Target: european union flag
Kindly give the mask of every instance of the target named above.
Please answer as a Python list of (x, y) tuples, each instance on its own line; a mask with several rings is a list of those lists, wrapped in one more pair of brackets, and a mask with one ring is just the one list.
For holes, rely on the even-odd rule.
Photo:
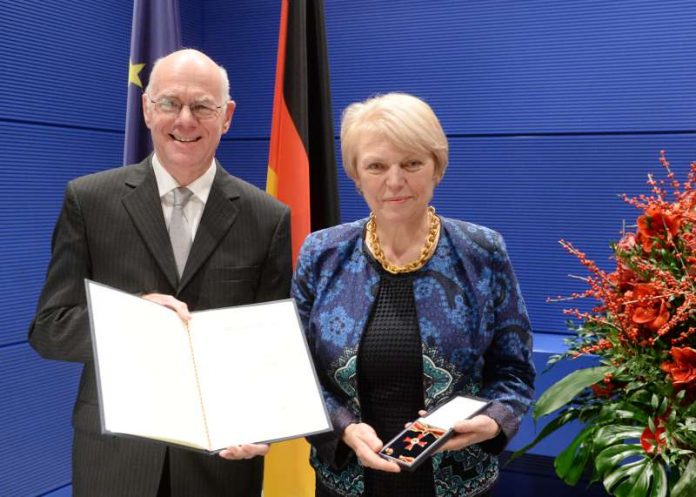
[(141, 96), (147, 85), (152, 65), (157, 59), (181, 47), (179, 6), (177, 0), (134, 0), (130, 52), (126, 122), (125, 131), (124, 164), (140, 162), (153, 150), (149, 132), (144, 122), (142, 113)]

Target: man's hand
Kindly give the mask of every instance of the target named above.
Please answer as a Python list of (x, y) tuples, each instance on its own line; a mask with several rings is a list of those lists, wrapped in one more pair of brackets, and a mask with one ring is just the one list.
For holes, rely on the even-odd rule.
[(264, 456), (269, 450), (269, 444), (244, 444), (235, 446), (229, 447), (219, 453), (220, 457), (230, 460), (250, 459), (257, 456)]
[(178, 314), (183, 321), (187, 321), (191, 319), (191, 315), (188, 309), (187, 304), (177, 299), (170, 295), (152, 293), (143, 295), (141, 297), (164, 306), (173, 310)]
[(354, 423), (347, 426), (343, 433), (342, 439), (356, 454), (359, 462), (362, 466), (378, 470), (396, 473), (400, 472), (400, 468), (398, 464), (388, 461), (377, 455), (377, 452), (382, 449), (383, 444), (372, 427), (365, 423)]

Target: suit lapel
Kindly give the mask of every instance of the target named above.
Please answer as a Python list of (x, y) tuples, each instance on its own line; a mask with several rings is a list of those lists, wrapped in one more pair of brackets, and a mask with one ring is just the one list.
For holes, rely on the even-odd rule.
[(235, 203), (240, 194), (231, 177), (218, 163), (215, 178), (201, 218), (179, 287), (179, 292), (187, 284), (213, 252), (228, 232), (238, 214), (239, 208)]
[(161, 202), (156, 181), (149, 158), (132, 169), (126, 180), (126, 185), (132, 189), (121, 199), (125, 208), (156, 262), (165, 274), (172, 288), (177, 288), (177, 281), (178, 277), (174, 257), (166, 227), (162, 210)]

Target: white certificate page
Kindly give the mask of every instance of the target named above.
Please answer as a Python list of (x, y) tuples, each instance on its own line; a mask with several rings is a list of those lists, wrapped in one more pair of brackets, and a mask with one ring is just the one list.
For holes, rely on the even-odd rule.
[(140, 436), (214, 452), (236, 444), (281, 440), (329, 430), (331, 425), (293, 300), (288, 300), (196, 312), (186, 325), (173, 310), (98, 283), (86, 281), (103, 427), (105, 432)]
[(156, 303), (89, 281), (87, 288), (102, 419), (102, 428), (107, 432), (140, 436), (203, 448), (207, 445), (202, 409), (200, 404), (186, 327), (175, 312)]
[(213, 446), (226, 446), (232, 443), (249, 443), (278, 440), (327, 430), (331, 428), (299, 320), (292, 299), (275, 302), (207, 311), (196, 312), (191, 328), (193, 343), (211, 440)]

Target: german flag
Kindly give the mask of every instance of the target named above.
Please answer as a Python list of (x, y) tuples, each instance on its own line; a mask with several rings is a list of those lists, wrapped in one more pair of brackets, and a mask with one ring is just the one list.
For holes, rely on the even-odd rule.
[(339, 211), (328, 69), (322, 0), (282, 0), (274, 103), (266, 191), (290, 206), (292, 211), (292, 239), (294, 260), (304, 239), (311, 231), (335, 225), (339, 222)]
[[(329, 76), (322, 0), (282, 0), (274, 101), (266, 191), (291, 207), (293, 260), (296, 261), (300, 246), (310, 232), (337, 224), (339, 220), (339, 203), (337, 190), (333, 127), (329, 86)], [(264, 497), (309, 497), (314, 495), (314, 475), (309, 463), (309, 446), (305, 440), (299, 439), (272, 445), (265, 462)]]

